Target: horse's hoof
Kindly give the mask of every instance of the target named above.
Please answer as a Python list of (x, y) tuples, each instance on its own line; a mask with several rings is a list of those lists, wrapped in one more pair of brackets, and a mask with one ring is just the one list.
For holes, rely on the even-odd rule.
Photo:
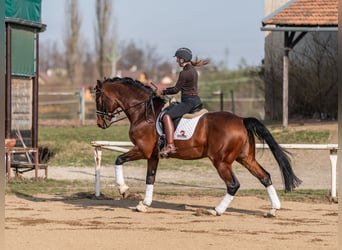
[(136, 211), (141, 212), (147, 212), (148, 208), (147, 204), (146, 206), (141, 200), (138, 205), (136, 207)]
[(125, 184), (121, 184), (119, 187), (119, 191), (120, 195), (124, 196), (122, 197), (124, 198), (128, 197), (129, 191), (128, 193), (129, 187), (130, 186), (128, 186), (124, 183)]
[(168, 154), (166, 153), (159, 153), (159, 158), (165, 159), (168, 158)]
[(215, 209), (208, 209), (207, 212), (208, 215), (215, 216), (220, 216), (220, 213), (219, 215)]
[(265, 213), (264, 216), (266, 218), (272, 218), (276, 217), (276, 213), (277, 209), (273, 208), (272, 208), (269, 213)]

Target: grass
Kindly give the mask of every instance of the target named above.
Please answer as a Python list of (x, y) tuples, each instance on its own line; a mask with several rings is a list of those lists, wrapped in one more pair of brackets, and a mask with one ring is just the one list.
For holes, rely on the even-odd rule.
[(89, 191), (89, 192), (94, 190), (93, 185), (89, 185), (90, 182), (74, 180), (52, 180), (54, 179), (40, 180), (36, 181), (32, 179), (15, 178), (7, 183), (6, 192), (8, 194), (13, 194), (25, 196), (33, 196), (37, 194), (48, 194), (53, 195), (64, 194), (62, 195), (80, 192)]
[[(93, 147), (90, 145), (91, 141), (102, 141), (100, 140), (109, 141), (128, 141), (128, 125), (122, 125), (120, 126), (113, 126), (104, 130), (94, 126), (85, 126), (73, 128), (57, 127), (59, 128), (39, 128), (39, 146), (47, 146), (56, 153), (55, 157), (49, 162), (50, 166), (94, 166), (93, 151)], [(113, 151), (112, 153), (103, 154), (102, 161), (103, 165), (113, 164), (116, 158), (120, 154)]]
[(272, 133), (277, 141), (279, 142), (277, 143), (285, 143), (290, 144), (301, 143), (306, 144), (304, 143), (313, 144), (321, 144), (328, 143), (328, 140), (330, 136), (330, 132), (328, 130), (316, 131), (318, 130), (312, 131), (305, 131), (307, 130), (299, 131), (295, 131), (295, 132), (288, 130), (284, 130), (279, 132), (274, 132)]
[[(29, 179), (20, 179), (14, 179), (9, 182), (6, 187), (6, 194), (13, 194), (28, 197), (33, 197), (39, 194), (54, 195), (58, 195), (67, 198), (79, 198), (94, 199), (94, 184), (92, 181), (66, 180), (54, 180), (52, 179), (36, 181)], [(154, 193), (157, 196), (179, 196), (184, 195), (201, 197), (202, 196), (206, 196), (223, 197), (225, 190), (193, 188), (194, 189), (187, 189), (181, 188), (181, 189), (159, 186)], [(296, 190), (289, 193), (285, 193), (282, 190), (278, 190), (279, 197), (283, 200), (299, 201), (318, 202), (328, 202), (329, 192), (328, 190), (309, 190)], [(268, 199), (267, 192), (263, 189), (252, 189), (248, 190), (239, 190), (236, 196), (252, 196), (264, 199)], [(112, 187), (108, 185), (102, 185), (101, 190), (101, 198), (108, 198), (112, 199), (117, 198), (119, 194), (116, 187)], [(144, 186), (131, 188), (130, 192), (143, 196), (144, 192)]]

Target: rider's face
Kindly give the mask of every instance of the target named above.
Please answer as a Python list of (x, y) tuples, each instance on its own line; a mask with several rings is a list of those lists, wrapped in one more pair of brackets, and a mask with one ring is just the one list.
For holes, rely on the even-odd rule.
[(182, 66), (184, 62), (184, 59), (183, 58), (177, 57), (177, 64), (178, 62), (179, 66)]

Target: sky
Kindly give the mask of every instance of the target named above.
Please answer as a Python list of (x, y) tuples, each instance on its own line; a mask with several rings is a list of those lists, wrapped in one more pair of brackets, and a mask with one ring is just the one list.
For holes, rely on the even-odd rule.
[[(172, 62), (175, 51), (180, 47), (187, 47), (192, 50), (194, 57), (205, 58), (211, 58), (215, 63), (224, 62), (229, 69), (236, 69), (241, 62), (242, 57), (249, 66), (259, 66), (264, 56), (264, 33), (260, 29), (262, 20), (264, 16), (264, 0), (241, 0), (237, 1), (219, 0), (203, 1), (193, 0), (172, 0), (168, 1), (154, 0), (113, 0), (113, 22), (115, 26), (115, 33), (119, 43), (127, 43), (132, 41), (143, 48), (147, 46), (156, 48), (156, 53), (165, 60)], [(42, 0), (42, 23), (47, 24), (47, 29), (40, 36), (40, 42), (55, 42), (63, 48), (63, 36), (66, 25), (65, 16), (66, 0)], [(80, 13), (82, 21), (82, 36), (88, 43), (90, 48), (94, 48), (95, 0), (79, 0)]]

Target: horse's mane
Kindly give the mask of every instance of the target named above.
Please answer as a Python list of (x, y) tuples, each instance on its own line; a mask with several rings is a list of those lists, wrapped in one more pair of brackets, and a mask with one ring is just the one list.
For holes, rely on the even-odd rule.
[(160, 97), (156, 96), (156, 92), (149, 86), (144, 84), (138, 80), (135, 80), (129, 77), (114, 77), (112, 78), (106, 78), (102, 81), (102, 85), (106, 82), (116, 83), (121, 82), (123, 82), (132, 86), (133, 87), (140, 89), (146, 92), (151, 96), (152, 96), (154, 100), (157, 100), (164, 104), (166, 103), (166, 100)]
[(123, 82), (128, 84), (134, 87), (136, 87), (143, 90), (144, 91), (148, 92), (150, 95), (155, 94), (155, 92), (150, 86), (146, 85), (141, 82), (137, 80), (135, 80), (129, 77), (115, 77), (111, 78), (105, 78), (103, 82), (103, 83), (108, 82), (113, 82), (111, 83), (119, 82)]

